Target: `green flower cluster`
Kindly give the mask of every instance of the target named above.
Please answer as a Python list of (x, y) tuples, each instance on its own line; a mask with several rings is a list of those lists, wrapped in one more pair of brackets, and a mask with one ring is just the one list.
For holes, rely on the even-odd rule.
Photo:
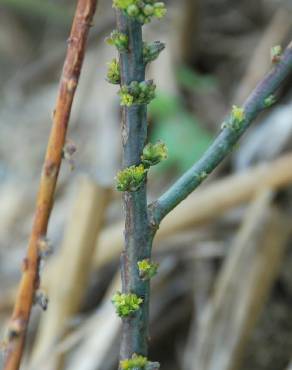
[(155, 41), (151, 43), (144, 42), (143, 45), (143, 55), (144, 63), (146, 64), (153, 61), (158, 58), (159, 55), (161, 51), (165, 48), (165, 44), (159, 41)]
[(106, 38), (106, 42), (110, 45), (112, 45), (116, 47), (119, 52), (126, 52), (128, 49), (128, 36), (125, 34), (117, 30), (113, 30), (108, 38)]
[(155, 98), (155, 89), (156, 87), (152, 79), (147, 81), (138, 82), (133, 80), (129, 85), (123, 85), (120, 90), (119, 93), (121, 100), (120, 104), (123, 106), (127, 106), (129, 107), (134, 104), (147, 104), (151, 102), (151, 100)]
[(166, 159), (168, 155), (168, 151), (167, 147), (164, 142), (159, 141), (155, 144), (149, 143), (144, 147), (142, 156), (141, 157), (142, 162), (146, 168), (147, 167), (153, 166)]
[(113, 6), (124, 11), (128, 16), (137, 20), (142, 24), (149, 23), (153, 17), (160, 19), (166, 14), (166, 8), (164, 3), (154, 0), (113, 0)]
[(146, 357), (140, 355), (134, 354), (133, 354), (131, 359), (127, 359), (120, 361), (120, 368), (123, 370), (129, 370), (144, 369), (147, 364), (148, 361)]
[(120, 73), (120, 66), (118, 61), (115, 57), (112, 61), (107, 63), (108, 67), (107, 76), (107, 81), (113, 84), (120, 84), (120, 78), (121, 80)]
[(143, 299), (139, 297), (135, 294), (130, 293), (128, 294), (123, 294), (119, 292), (118, 292), (113, 296), (112, 301), (116, 309), (116, 313), (121, 317), (126, 317), (139, 310), (141, 303), (142, 305)]
[(142, 280), (149, 280), (154, 277), (157, 273), (158, 267), (160, 266), (156, 263), (152, 263), (149, 259), (143, 259), (137, 263), (139, 271), (139, 274)]
[(271, 60), (273, 64), (274, 64), (278, 63), (281, 59), (282, 53), (283, 51), (281, 45), (276, 45), (271, 48)]
[(243, 108), (235, 105), (232, 106), (231, 117), (231, 127), (236, 130), (239, 130), (242, 126), (243, 123), (245, 119), (245, 113)]
[(277, 100), (276, 97), (272, 94), (270, 95), (265, 99), (264, 100), (264, 107), (267, 108), (268, 108), (275, 104)]
[(120, 366), (121, 370), (157, 370), (160, 368), (160, 364), (157, 362), (151, 362), (145, 357), (134, 353), (130, 359), (127, 359), (120, 361)]
[(139, 190), (142, 184), (145, 179), (147, 171), (143, 165), (144, 164), (141, 164), (137, 166), (131, 166), (120, 171), (118, 173), (116, 177), (116, 187), (118, 191), (128, 191), (133, 192)]

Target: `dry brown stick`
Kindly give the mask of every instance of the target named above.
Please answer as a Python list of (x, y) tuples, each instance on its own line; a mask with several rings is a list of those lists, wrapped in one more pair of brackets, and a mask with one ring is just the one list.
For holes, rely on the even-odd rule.
[(200, 318), (196, 347), (192, 351), (193, 359), (191, 369), (212, 370), (234, 370), (240, 368), (240, 363), (246, 344), (277, 275), (280, 264), (283, 258), (285, 247), (291, 234), (291, 223), (277, 208), (272, 206), (272, 191), (266, 190), (259, 195), (247, 213), (242, 226), (231, 248), (217, 280), (214, 295), (206, 306), (204, 311)]
[[(78, 191), (65, 232), (60, 252), (58, 253), (56, 270), (48, 288), (50, 303), (46, 315), (42, 316), (35, 345), (33, 352), (33, 363), (45, 353), (47, 352), (51, 345), (55, 343), (67, 332), (66, 327), (69, 321), (78, 311), (83, 300), (87, 285), (88, 278), (91, 270), (92, 256), (94, 252), (96, 240), (103, 224), (105, 212), (110, 198), (110, 189), (102, 187), (87, 177), (78, 178), (77, 185)], [(51, 369), (56, 370), (63, 367), (63, 356), (57, 354), (56, 356), (52, 355), (50, 362), (42, 365), (43, 369)], [(66, 279), (64, 279), (64, 268), (66, 271)]]
[(39, 285), (39, 243), (46, 235), (49, 218), (52, 208), (56, 183), (62, 159), (62, 153), (73, 99), (78, 82), (85, 51), (85, 47), (89, 30), (96, 7), (97, 0), (79, 0), (77, 6), (69, 40), (67, 53), (63, 69), (56, 106), (54, 113), (53, 122), (48, 144), (39, 188), (33, 226), (30, 238), (26, 257), (23, 262), (23, 272), (11, 320), (8, 329), (7, 347), (4, 370), (15, 370), (19, 369), (24, 346), (26, 333), (35, 292)]

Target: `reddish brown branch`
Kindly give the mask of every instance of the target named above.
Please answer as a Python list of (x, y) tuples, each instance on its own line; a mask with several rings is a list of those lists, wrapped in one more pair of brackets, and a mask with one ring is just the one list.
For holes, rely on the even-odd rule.
[(22, 355), (24, 346), (26, 333), (35, 292), (39, 285), (39, 263), (40, 259), (38, 250), (39, 242), (45, 237), (54, 198), (54, 194), (58, 175), (62, 159), (62, 153), (72, 104), (80, 73), (85, 51), (86, 42), (89, 30), (95, 11), (97, 0), (78, 0), (76, 11), (68, 44), (68, 48), (60, 84), (54, 116), (41, 178), (37, 200), (34, 221), (27, 251), (27, 255), (23, 263), (23, 272), (19, 287), (14, 309), (8, 330), (7, 345), (7, 351), (4, 370), (18, 370), (20, 365)]

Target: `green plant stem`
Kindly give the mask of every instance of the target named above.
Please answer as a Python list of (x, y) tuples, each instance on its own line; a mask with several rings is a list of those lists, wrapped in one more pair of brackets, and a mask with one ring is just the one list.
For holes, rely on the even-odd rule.
[(226, 124), (212, 144), (198, 162), (197, 162), (184, 174), (156, 201), (149, 206), (149, 217), (154, 227), (157, 227), (165, 216), (190, 194), (194, 190), (198, 187), (201, 183), (220, 163), (228, 154), (252, 122), (265, 107), (264, 100), (276, 91), (292, 72), (292, 43), (290, 43), (280, 61), (264, 79), (257, 86), (245, 102), (243, 106), (245, 118), (240, 128), (231, 127), (231, 117), (228, 119)]
[[(123, 196), (125, 216), (125, 245), (121, 259), (122, 283), (122, 289), (123, 293), (134, 293), (143, 299), (141, 307), (135, 314), (123, 319), (120, 358), (123, 359), (131, 358), (134, 353), (146, 356), (147, 352), (148, 328), (148, 320), (150, 285), (148, 281), (143, 281), (139, 276), (137, 261), (150, 257), (153, 234), (149, 225), (147, 208), (146, 185), (146, 181), (137, 192), (125, 192)], [(123, 166), (124, 168), (141, 163), (141, 155), (147, 139), (147, 107), (145, 103), (142, 105), (133, 105), (129, 107), (123, 107), (122, 128), (123, 152)], [(129, 51), (125, 53), (120, 53), (121, 84), (128, 84), (133, 81), (142, 82), (145, 78), (145, 66), (143, 62), (143, 58), (142, 49), (143, 45), (141, 24), (128, 18), (119, 11), (117, 11), (117, 22), (118, 30), (128, 35), (129, 41)]]

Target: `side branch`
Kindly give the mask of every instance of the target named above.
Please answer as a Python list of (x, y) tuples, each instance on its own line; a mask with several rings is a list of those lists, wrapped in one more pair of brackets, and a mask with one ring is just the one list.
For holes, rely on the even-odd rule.
[(269, 106), (275, 92), (292, 72), (292, 43), (290, 43), (280, 60), (273, 69), (257, 86), (240, 109), (235, 107), (242, 115), (243, 119), (234, 123), (234, 116), (230, 115), (228, 119), (223, 125), (221, 131), (213, 143), (197, 163), (196, 163), (184, 174), (156, 201), (149, 206), (150, 219), (153, 225), (157, 227), (165, 216), (190, 194), (194, 190), (199, 186), (202, 182), (220, 163), (229, 153), (233, 148), (236, 143), (260, 112), (265, 108)]
[(11, 320), (9, 325), (7, 339), (6, 356), (4, 370), (18, 370), (20, 365), (30, 315), (36, 292), (40, 284), (39, 279), (40, 247), (44, 243), (51, 210), (53, 205), (54, 195), (57, 179), (62, 159), (62, 155), (71, 108), (80, 73), (85, 51), (86, 42), (89, 30), (95, 11), (97, 0), (79, 0), (77, 6), (69, 40), (67, 53), (63, 69), (52, 126), (39, 187), (34, 219), (26, 257), (23, 262), (23, 272)]

